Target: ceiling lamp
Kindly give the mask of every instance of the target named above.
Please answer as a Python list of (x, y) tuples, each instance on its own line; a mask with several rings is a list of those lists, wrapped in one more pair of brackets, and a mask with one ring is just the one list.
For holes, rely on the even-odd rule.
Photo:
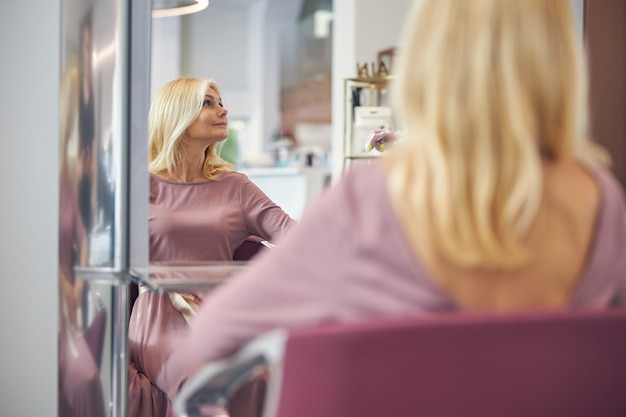
[(208, 7), (209, 3), (209, 0), (152, 0), (152, 18), (161, 17), (176, 16), (194, 13), (201, 11)]

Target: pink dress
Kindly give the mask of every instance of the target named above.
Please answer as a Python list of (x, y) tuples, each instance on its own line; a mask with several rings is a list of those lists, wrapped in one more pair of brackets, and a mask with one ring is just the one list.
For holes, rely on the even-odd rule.
[[(296, 222), (290, 217), (243, 174), (235, 172), (227, 172), (217, 181), (182, 183), (170, 182), (154, 176), (150, 176), (150, 208), (149, 219), (151, 263), (207, 261), (232, 261), (234, 252), (248, 236), (253, 235), (275, 242)], [(165, 360), (169, 357), (172, 345), (188, 331), (189, 327), (181, 313), (174, 308), (167, 294), (144, 292), (137, 299), (132, 310), (128, 332), (129, 372), (129, 417), (165, 417), (169, 413), (170, 401), (163, 391), (170, 389), (158, 376)], [(201, 298), (207, 294), (196, 294)]]
[[(392, 208), (384, 175), (380, 167), (374, 164), (355, 168), (345, 174), (341, 182), (327, 192), (305, 212), (297, 227), (283, 241), (279, 247), (265, 254), (250, 268), (215, 290), (192, 321), (190, 334), (178, 346), (161, 377), (177, 390), (189, 375), (202, 364), (227, 356), (256, 336), (277, 327), (292, 327), (327, 322), (348, 321), (412, 314), (426, 314), (457, 310), (461, 307), (434, 283), (413, 254)], [(571, 308), (588, 307), (607, 308), (613, 305), (626, 304), (626, 205), (622, 188), (608, 171), (598, 170), (595, 175), (601, 194), (601, 204), (585, 267), (569, 302)]]

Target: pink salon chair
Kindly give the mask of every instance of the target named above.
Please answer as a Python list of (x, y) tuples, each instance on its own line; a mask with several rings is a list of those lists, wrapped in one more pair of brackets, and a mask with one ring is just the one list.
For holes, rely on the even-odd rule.
[(189, 381), (173, 404), (180, 417), (227, 416), (226, 400), (250, 374), (269, 366), (270, 378), (263, 417), (379, 417), (383, 416), (450, 417), (626, 417), (626, 310), (595, 311), (572, 310), (557, 312), (492, 314), (441, 314), (275, 331), (252, 342), (231, 358), (208, 365)]

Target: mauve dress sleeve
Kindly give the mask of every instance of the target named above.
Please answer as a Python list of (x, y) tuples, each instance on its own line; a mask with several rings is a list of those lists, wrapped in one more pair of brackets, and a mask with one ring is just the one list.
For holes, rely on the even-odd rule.
[(275, 244), (296, 222), (282, 208), (275, 203), (257, 186), (246, 176), (242, 174), (242, 178), (240, 190), (240, 204), (245, 223), (251, 234), (268, 240)]
[(594, 231), (584, 268), (579, 281), (570, 299), (569, 306), (576, 308), (605, 308), (616, 306), (626, 305), (626, 206), (622, 187), (612, 173), (604, 168), (593, 171), (600, 189), (600, 203)]
[(601, 246), (601, 250), (605, 259), (604, 264), (600, 266), (595, 273), (598, 275), (611, 275), (616, 274), (615, 279), (617, 283), (617, 293), (614, 298), (613, 305), (618, 306), (626, 306), (626, 198), (622, 186), (612, 173), (606, 171), (601, 174), (601, 179), (604, 183), (606, 196), (605, 201), (605, 207), (603, 211), (604, 218), (599, 221), (605, 224), (606, 235), (601, 236), (602, 242), (598, 242)]

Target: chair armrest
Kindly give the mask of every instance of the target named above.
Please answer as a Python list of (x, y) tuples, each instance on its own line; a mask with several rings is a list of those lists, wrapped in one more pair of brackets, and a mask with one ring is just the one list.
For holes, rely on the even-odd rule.
[[(198, 375), (200, 379), (194, 378), (193, 382), (186, 385), (184, 390), (180, 390), (185, 399), (182, 411), (178, 409), (180, 417), (215, 417), (228, 415), (226, 407), (229, 399), (255, 372), (258, 368), (263, 366), (267, 363), (261, 354), (246, 359), (242, 358), (214, 363), (213, 365), (203, 369), (202, 373)], [(188, 394), (182, 391), (189, 391)]]
[(268, 248), (274, 248), (277, 246), (272, 243), (272, 242), (265, 240), (263, 240), (259, 243), (264, 246)]
[[(286, 335), (285, 331), (273, 331), (256, 339), (231, 357), (208, 364), (188, 380), (174, 400), (174, 409), (179, 417), (223, 417), (228, 415), (227, 406), (229, 398), (258, 372), (264, 368), (276, 369), (277, 365), (282, 359)], [(277, 388), (272, 389), (271, 383), (267, 395), (274, 395)], [(270, 400), (269, 407), (274, 404)]]

